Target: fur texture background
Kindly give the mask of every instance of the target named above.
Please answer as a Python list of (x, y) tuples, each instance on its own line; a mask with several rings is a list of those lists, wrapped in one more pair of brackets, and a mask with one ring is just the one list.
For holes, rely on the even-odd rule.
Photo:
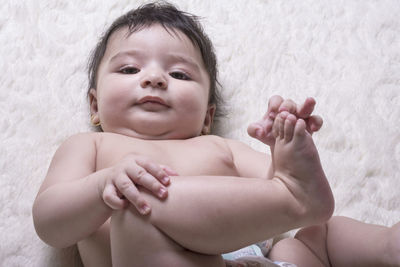
[[(203, 26), (214, 43), (218, 57), (222, 93), (230, 115), (216, 125), (216, 132), (226, 137), (241, 140), (262, 151), (268, 151), (265, 146), (247, 136), (246, 129), (249, 123), (259, 119), (266, 110), (269, 97), (276, 94), (302, 102), (306, 96), (312, 96), (318, 101), (315, 113), (324, 116), (324, 126), (314, 137), (321, 156), (321, 160), (336, 197), (336, 215), (346, 215), (366, 222), (391, 225), (400, 220), (400, 19), (400, 2), (396, 0), (278, 1), (258, 0), (173, 0), (179, 8), (202, 17)], [(102, 33), (116, 17), (143, 3), (143, 1), (73, 0), (34, 0), (14, 1), (0, 0), (0, 141), (0, 266), (72, 266), (73, 251), (69, 250), (55, 250), (44, 244), (36, 235), (32, 224), (31, 207), (53, 154), (62, 141), (74, 133), (90, 130), (86, 90), (87, 83), (85, 69), (88, 56)]]

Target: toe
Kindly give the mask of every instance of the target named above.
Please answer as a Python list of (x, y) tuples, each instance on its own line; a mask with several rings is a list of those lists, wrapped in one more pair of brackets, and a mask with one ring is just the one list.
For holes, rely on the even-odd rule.
[(272, 128), (272, 130), (274, 138), (278, 138), (279, 136), (279, 120), (281, 120), (280, 116), (279, 115), (275, 118)]
[(295, 124), (296, 124), (296, 120), (295, 116), (291, 115), (287, 117), (284, 124), (284, 137), (286, 142), (290, 142), (292, 140), (294, 132)]
[(305, 135), (306, 125), (305, 121), (302, 119), (298, 119), (295, 125), (294, 130), (294, 136), (299, 137), (303, 137)]
[(280, 118), (278, 122), (279, 122), (279, 137), (282, 139), (284, 139), (284, 133), (285, 119), (283, 114), (280, 114), (279, 118), (280, 116)]

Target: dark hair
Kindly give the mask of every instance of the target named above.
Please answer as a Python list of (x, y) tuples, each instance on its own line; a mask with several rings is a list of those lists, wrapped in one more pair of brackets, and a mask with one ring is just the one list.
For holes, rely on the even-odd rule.
[[(108, 41), (113, 32), (127, 26), (129, 31), (128, 35), (157, 23), (162, 25), (167, 30), (178, 30), (184, 33), (190, 39), (193, 44), (199, 48), (207, 72), (209, 76), (210, 83), (209, 94), (209, 104), (214, 104), (218, 107), (221, 101), (218, 89), (219, 83), (217, 79), (217, 64), (216, 57), (212, 43), (204, 31), (197, 16), (178, 10), (175, 6), (169, 3), (163, 1), (144, 5), (130, 11), (115, 20), (98, 42), (89, 59), (88, 66), (89, 90), (97, 87), (97, 75), (100, 64), (106, 50)], [(217, 107), (215, 116), (218, 117), (221, 115), (221, 111)]]

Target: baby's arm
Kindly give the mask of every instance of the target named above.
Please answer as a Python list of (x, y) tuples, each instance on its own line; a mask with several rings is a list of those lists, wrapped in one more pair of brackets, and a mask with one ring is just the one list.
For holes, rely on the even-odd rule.
[[(39, 191), (33, 207), (33, 215), (35, 227), (38, 234), (46, 243), (56, 247), (65, 247), (73, 244), (89, 235), (99, 228), (110, 216), (113, 209), (120, 209), (126, 206), (128, 200), (120, 198), (122, 191), (124, 196), (137, 207), (142, 206), (145, 202), (130, 179), (134, 180), (135, 174), (131, 175), (141, 169), (143, 175), (140, 184), (157, 194), (160, 188), (164, 188), (155, 178), (160, 179), (167, 176), (165, 171), (162, 171), (160, 166), (150, 163), (139, 157), (136, 163), (134, 156), (126, 157), (116, 165), (96, 172), (96, 142), (93, 134), (78, 134), (64, 142), (57, 151), (50, 165), (46, 178)], [(161, 199), (166, 197), (165, 191), (160, 197)], [(154, 178), (149, 174), (153, 172)]]
[(111, 214), (112, 210), (102, 201), (98, 186), (99, 180), (104, 180), (107, 175), (107, 170), (95, 172), (96, 149), (94, 139), (89, 135), (82, 134), (73, 136), (64, 142), (57, 151), (54, 156), (45, 179), (36, 198), (33, 208), (33, 217), (36, 230), (40, 238), (49, 244), (55, 247), (65, 247), (73, 244), (91, 233), (105, 222)]

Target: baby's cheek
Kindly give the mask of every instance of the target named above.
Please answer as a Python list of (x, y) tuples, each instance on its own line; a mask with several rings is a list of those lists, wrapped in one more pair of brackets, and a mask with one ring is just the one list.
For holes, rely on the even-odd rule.
[(196, 115), (198, 116), (204, 113), (205, 113), (207, 107), (207, 103), (203, 101), (199, 98), (197, 98), (193, 95), (190, 97), (188, 97), (182, 100), (181, 103), (182, 112), (186, 112), (188, 116), (190, 114), (191, 116)]
[(127, 90), (118, 88), (114, 88), (116, 89), (110, 90), (104, 94), (104, 101), (109, 105), (125, 105), (130, 102), (131, 97), (132, 98), (131, 94), (132, 94), (131, 90)]

